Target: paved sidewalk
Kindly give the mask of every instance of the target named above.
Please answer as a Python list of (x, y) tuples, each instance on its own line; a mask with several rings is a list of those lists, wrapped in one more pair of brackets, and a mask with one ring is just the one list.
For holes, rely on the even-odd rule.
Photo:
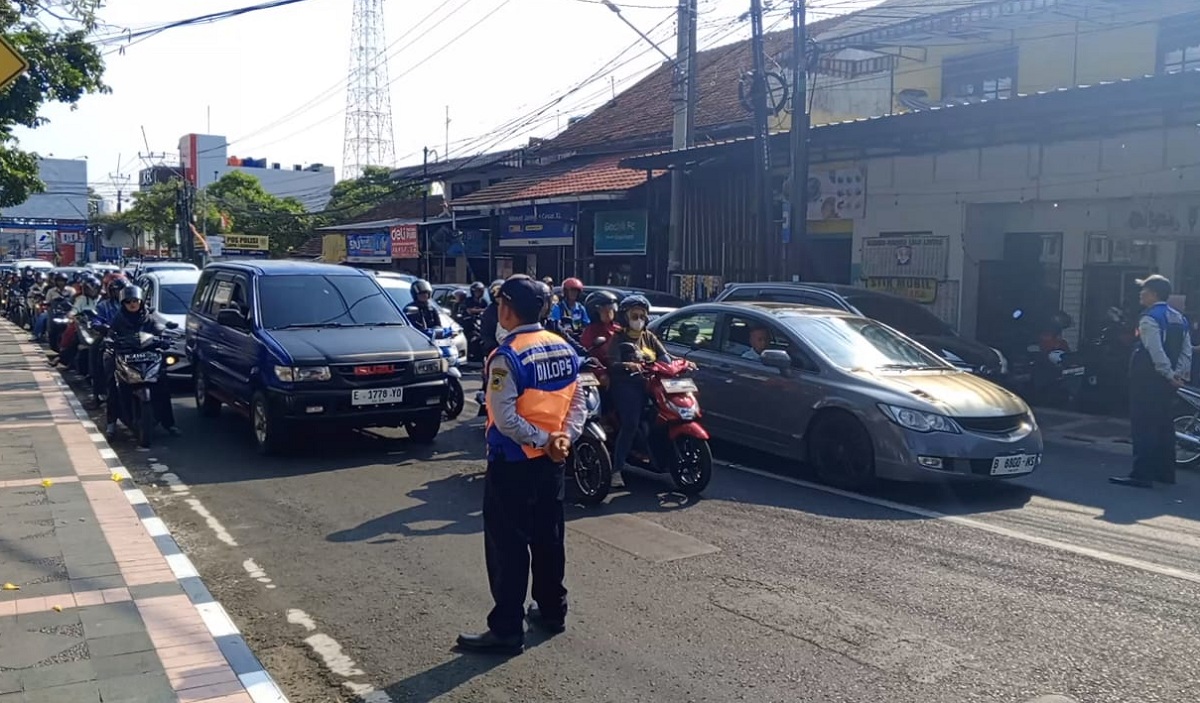
[(221, 605), (213, 600), (192, 566), (75, 399), (48, 366), (43, 349), (24, 341), (25, 333), (0, 320), (0, 585), (0, 703), (286, 703), (285, 697), (248, 648)]

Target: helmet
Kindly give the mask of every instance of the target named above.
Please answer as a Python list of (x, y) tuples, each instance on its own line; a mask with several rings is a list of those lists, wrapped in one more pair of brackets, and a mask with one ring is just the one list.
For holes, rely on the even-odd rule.
[(599, 308), (609, 306), (614, 306), (618, 304), (619, 300), (615, 294), (606, 290), (597, 290), (588, 295), (584, 302), (589, 317), (595, 317)]
[(68, 276), (60, 271), (53, 274), (53, 281), (56, 283), (60, 281), (66, 283), (68, 280)]
[(553, 292), (549, 284), (548, 284), (543, 281), (539, 281), (538, 284), (541, 290), (543, 296), (544, 302), (540, 315), (540, 319), (548, 318), (553, 299)]
[(431, 284), (427, 280), (421, 279), (417, 279), (412, 283), (410, 288), (411, 294), (414, 300), (415, 301), (420, 294), (424, 293), (432, 295), (433, 289)]
[(101, 282), (95, 275), (87, 274), (82, 279), (82, 285), (93, 288), (98, 288)]
[(470, 291), (473, 293), (481, 293), (486, 290), (484, 284), (481, 282), (477, 281), (470, 284)]
[(505, 280), (503, 279), (495, 279), (489, 286), (489, 293), (494, 297), (497, 295), (500, 288), (504, 284)]
[(143, 300), (144, 296), (141, 288), (135, 285), (131, 285), (123, 288), (120, 299), (121, 303), (123, 304), (132, 300)]
[(455, 299), (460, 301), (466, 298), (468, 294), (466, 290), (459, 288), (453, 291), (452, 295)]
[(73, 298), (76, 294), (76, 289), (70, 286), (68, 286), (63, 289), (62, 294), (64, 298)]
[(563, 280), (562, 289), (564, 293), (571, 290), (574, 290), (578, 292), (582, 292), (584, 285), (580, 279), (573, 277)]
[(623, 315), (627, 314), (629, 310), (639, 307), (643, 309), (648, 313), (651, 307), (649, 302), (642, 294), (633, 294), (622, 299), (619, 304), (619, 313)]
[(114, 276), (110, 280), (107, 286), (107, 291), (111, 294), (121, 291), (129, 285), (128, 281), (124, 277)]

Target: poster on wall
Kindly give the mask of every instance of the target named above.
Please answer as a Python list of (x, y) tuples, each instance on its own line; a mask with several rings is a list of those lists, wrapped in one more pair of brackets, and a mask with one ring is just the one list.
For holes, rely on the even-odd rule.
[(894, 234), (884, 233), (877, 237), (863, 240), (862, 263), (862, 278), (927, 278), (937, 280), (945, 280), (947, 276), (949, 245), (949, 237), (927, 233), (916, 233)]
[(636, 210), (607, 211), (595, 213), (593, 238), (594, 242), (594, 255), (599, 256), (628, 255), (645, 255), (647, 251), (647, 236), (648, 220), (647, 211), (643, 209)]
[(866, 192), (866, 170), (863, 166), (838, 169), (815, 170), (810, 173), (807, 190), (808, 201), (807, 212), (807, 220), (859, 219), (865, 216)]
[(508, 209), (503, 215), (504, 225), (500, 233), (500, 247), (521, 246), (570, 246), (574, 244), (578, 206), (573, 204), (567, 205), (548, 205), (520, 207)]
[(390, 229), (391, 247), (391, 259), (414, 259), (419, 257), (418, 227), (414, 224), (394, 226)]
[(390, 263), (392, 259), (391, 248), (391, 236), (389, 232), (379, 232), (377, 233), (346, 235), (346, 261), (352, 263)]

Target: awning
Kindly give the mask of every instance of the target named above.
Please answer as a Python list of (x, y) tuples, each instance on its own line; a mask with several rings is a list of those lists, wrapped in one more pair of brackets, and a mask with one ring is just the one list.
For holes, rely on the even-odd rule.
[(621, 166), (621, 162), (631, 154), (573, 158), (544, 167), (529, 169), (508, 179), (451, 201), (450, 206), (455, 209), (477, 209), (524, 205), (535, 205), (623, 199), (629, 191), (646, 183), (648, 179), (662, 174), (628, 169)]

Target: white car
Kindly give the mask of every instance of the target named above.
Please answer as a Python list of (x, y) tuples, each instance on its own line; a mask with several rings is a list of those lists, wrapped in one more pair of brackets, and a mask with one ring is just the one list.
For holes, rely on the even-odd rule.
[[(417, 279), (413, 276), (389, 272), (376, 272), (377, 280), (398, 307), (402, 310), (413, 303), (411, 292), (411, 285)], [(468, 343), (462, 328), (444, 309), (439, 308), (442, 325), (453, 330), (453, 344), (458, 353), (460, 363), (466, 363), (468, 352)]]
[[(177, 330), (181, 331), (185, 328), (187, 312), (192, 300), (201, 272), (197, 270), (179, 269), (167, 269), (145, 273), (136, 280), (136, 285), (143, 289), (147, 305), (154, 317), (161, 323), (174, 323)], [(184, 338), (180, 336), (174, 341), (170, 354), (166, 357), (168, 377), (191, 379), (191, 367), (184, 348)]]

